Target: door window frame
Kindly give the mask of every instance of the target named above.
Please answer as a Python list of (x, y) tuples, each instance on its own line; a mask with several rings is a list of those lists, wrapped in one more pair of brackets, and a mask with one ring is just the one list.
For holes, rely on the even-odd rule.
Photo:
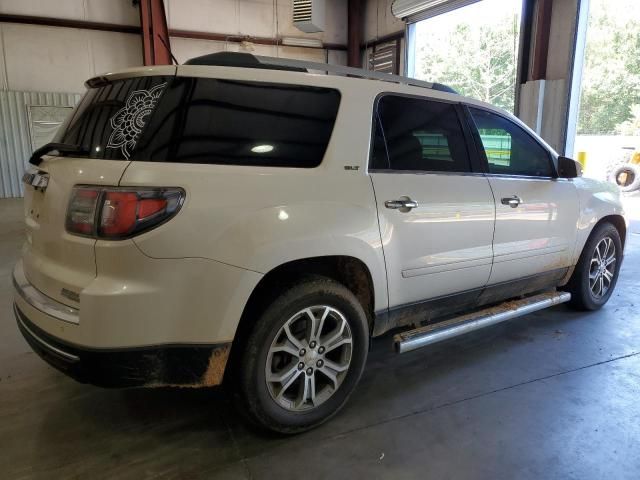
[[(464, 106), (461, 102), (412, 94), (396, 92), (381, 92), (375, 98), (373, 104), (372, 119), (371, 126), (369, 155), (367, 165), (367, 169), (368, 173), (410, 174), (419, 175), (447, 175), (470, 176), (483, 176), (485, 167), (477, 148), (472, 129), (470, 127), (467, 116), (469, 113), (464, 111)], [(467, 172), (419, 170), (376, 169), (371, 167), (373, 159), (376, 127), (383, 128), (378, 109), (381, 99), (387, 96), (392, 96), (406, 98), (438, 103), (445, 103), (453, 106), (457, 116), (459, 125), (462, 131), (469, 159), (469, 164), (470, 170)], [(382, 131), (383, 140), (387, 158), (389, 162), (388, 148), (384, 131)]]
[[(483, 171), (486, 176), (496, 177), (517, 178), (548, 180), (558, 180), (559, 178), (554, 155), (545, 145), (506, 115), (500, 112), (481, 106), (463, 103), (461, 106), (465, 116), (468, 127), (471, 130), (476, 150), (481, 162)], [(488, 160), (483, 143), (480, 136), (479, 131), (472, 114), (470, 108), (483, 111), (501, 118), (505, 120), (518, 129), (542, 149), (546, 152), (551, 169), (552, 176), (523, 175), (521, 174), (511, 174), (490, 172)]]

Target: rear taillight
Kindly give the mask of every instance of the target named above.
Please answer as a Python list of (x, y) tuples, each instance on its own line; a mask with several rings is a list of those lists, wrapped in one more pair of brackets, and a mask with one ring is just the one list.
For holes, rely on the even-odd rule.
[(179, 188), (119, 188), (79, 186), (73, 189), (67, 212), (66, 223), (66, 230), (70, 233), (98, 238), (115, 239), (127, 238), (148, 230), (166, 221), (177, 213), (184, 199), (184, 191)]
[(69, 232), (85, 235), (91, 235), (94, 230), (94, 225), (98, 200), (100, 191), (88, 188), (74, 188), (72, 194), (71, 200), (67, 212), (66, 227)]

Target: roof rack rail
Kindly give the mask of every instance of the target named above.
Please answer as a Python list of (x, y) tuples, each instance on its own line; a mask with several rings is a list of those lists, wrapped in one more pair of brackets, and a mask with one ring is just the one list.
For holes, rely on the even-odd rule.
[(455, 94), (459, 93), (449, 86), (437, 83), (423, 81), (402, 76), (343, 66), (273, 57), (257, 56), (248, 53), (226, 52), (219, 52), (189, 59), (185, 64), (190, 65), (225, 66), (245, 68), (253, 68), (302, 72), (317, 71), (335, 75), (341, 75), (358, 78), (379, 80), (394, 83), (425, 88)]

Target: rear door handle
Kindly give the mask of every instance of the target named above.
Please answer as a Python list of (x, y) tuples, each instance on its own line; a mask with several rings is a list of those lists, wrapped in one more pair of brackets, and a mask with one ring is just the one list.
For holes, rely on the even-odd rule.
[(505, 197), (501, 199), (501, 203), (504, 205), (510, 206), (512, 208), (516, 208), (522, 203), (522, 199), (519, 197), (515, 195), (514, 195), (510, 197)]
[(397, 209), (403, 212), (407, 212), (414, 208), (418, 208), (418, 203), (412, 200), (408, 197), (402, 197), (396, 200), (391, 200), (385, 201), (385, 207), (389, 209)]

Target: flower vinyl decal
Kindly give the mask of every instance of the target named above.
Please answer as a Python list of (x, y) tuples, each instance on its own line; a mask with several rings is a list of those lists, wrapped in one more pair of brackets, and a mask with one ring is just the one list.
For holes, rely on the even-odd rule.
[(120, 149), (124, 157), (128, 160), (134, 148), (140, 134), (146, 123), (148, 115), (152, 112), (166, 84), (162, 83), (148, 90), (138, 90), (131, 93), (127, 99), (125, 106), (121, 109), (111, 118), (110, 123), (113, 130), (108, 141), (107, 148)]

